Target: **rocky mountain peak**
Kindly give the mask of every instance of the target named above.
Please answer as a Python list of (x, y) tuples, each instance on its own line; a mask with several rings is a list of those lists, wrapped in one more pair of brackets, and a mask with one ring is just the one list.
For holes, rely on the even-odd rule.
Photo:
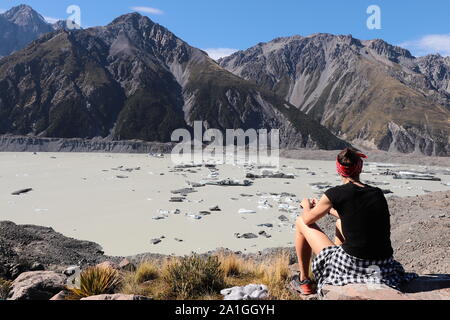
[(3, 16), (9, 21), (14, 24), (29, 29), (27, 28), (33, 27), (33, 30), (43, 26), (48, 26), (48, 24), (42, 16), (37, 12), (27, 5), (20, 5), (15, 7), (14, 7), (4, 13)]
[(156, 24), (151, 20), (151, 19), (136, 12), (132, 12), (134, 13), (130, 13), (122, 15), (113, 20), (107, 27), (118, 26), (127, 26), (132, 27), (136, 29), (142, 28), (144, 26), (152, 26)]
[(23, 48), (31, 42), (43, 34), (53, 31), (52, 26), (46, 22), (44, 18), (30, 7), (26, 5), (19, 5), (21, 6), (14, 7), (2, 14), (0, 14), (0, 56), (5, 56)]
[(372, 40), (368, 40), (363, 42), (367, 47), (375, 51), (379, 55), (386, 56), (390, 60), (395, 62), (399, 62), (399, 58), (414, 59), (414, 56), (407, 50), (403, 48), (396, 46), (390, 44), (381, 39), (376, 39)]

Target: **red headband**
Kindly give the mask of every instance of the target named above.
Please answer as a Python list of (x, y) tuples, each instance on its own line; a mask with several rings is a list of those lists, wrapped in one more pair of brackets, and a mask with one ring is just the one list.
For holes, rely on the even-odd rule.
[(368, 158), (365, 154), (359, 153), (355, 154), (360, 157), (360, 158), (357, 163), (352, 166), (346, 166), (342, 165), (339, 161), (339, 159), (338, 158), (336, 162), (337, 172), (343, 177), (353, 177), (360, 174), (362, 172), (363, 166), (363, 162), (362, 158), (366, 159)]

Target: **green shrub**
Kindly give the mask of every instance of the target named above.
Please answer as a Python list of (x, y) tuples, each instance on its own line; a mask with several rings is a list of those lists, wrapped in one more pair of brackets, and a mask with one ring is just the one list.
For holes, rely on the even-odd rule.
[(5, 300), (7, 299), (12, 287), (12, 283), (10, 281), (6, 280), (0, 278), (0, 300)]
[(169, 292), (178, 298), (185, 299), (194, 299), (200, 296), (217, 293), (219, 291), (224, 288), (224, 272), (218, 258), (214, 256), (214, 257), (203, 258), (196, 255), (183, 258), (179, 260), (173, 260), (165, 265), (163, 272), (163, 278), (167, 285)]
[(96, 267), (91, 267), (83, 271), (80, 276), (80, 284), (79, 288), (68, 288), (76, 298), (82, 298), (97, 295), (114, 293), (114, 291), (119, 284), (120, 283), (120, 279), (118, 271), (108, 267), (102, 267), (94, 266)]

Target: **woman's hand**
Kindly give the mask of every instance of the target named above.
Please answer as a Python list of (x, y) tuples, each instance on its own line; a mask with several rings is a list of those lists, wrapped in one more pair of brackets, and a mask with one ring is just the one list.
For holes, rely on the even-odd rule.
[(305, 210), (310, 210), (312, 207), (312, 202), (311, 204), (310, 199), (306, 198), (302, 200), (300, 206), (301, 204), (301, 207)]
[(301, 204), (300, 204), (303, 209), (309, 210), (315, 207), (319, 202), (319, 200), (315, 198), (311, 199), (306, 198), (302, 200)]
[(310, 225), (314, 223), (329, 213), (333, 206), (331, 202), (325, 194), (319, 202), (317, 199), (302, 199), (301, 205), (304, 210), (302, 217), (303, 220), (306, 225)]

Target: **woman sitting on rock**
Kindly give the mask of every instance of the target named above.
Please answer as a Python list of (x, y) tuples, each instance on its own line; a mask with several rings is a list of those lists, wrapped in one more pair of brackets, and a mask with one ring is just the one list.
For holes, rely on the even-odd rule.
[[(336, 164), (338, 172), (344, 184), (326, 191), (320, 201), (304, 199), (301, 204), (304, 210), (303, 215), (298, 218), (296, 225), (296, 237), (295, 241), (300, 270), (299, 279), (295, 279), (291, 284), (294, 289), (302, 294), (308, 295), (315, 293), (309, 275), (309, 270), (312, 252), (317, 256), (312, 263), (312, 270), (320, 293), (322, 286), (327, 284), (338, 286), (355, 283), (385, 284), (398, 290), (400, 283), (418, 277), (414, 274), (406, 274), (401, 264), (393, 259), (393, 251), (390, 239), (390, 215), (388, 205), (382, 190), (365, 184), (360, 181), (360, 176), (363, 166), (363, 158), (368, 158), (363, 154), (354, 148), (347, 148), (338, 155)], [(329, 213), (337, 218), (335, 244), (327, 236), (315, 223)]]

